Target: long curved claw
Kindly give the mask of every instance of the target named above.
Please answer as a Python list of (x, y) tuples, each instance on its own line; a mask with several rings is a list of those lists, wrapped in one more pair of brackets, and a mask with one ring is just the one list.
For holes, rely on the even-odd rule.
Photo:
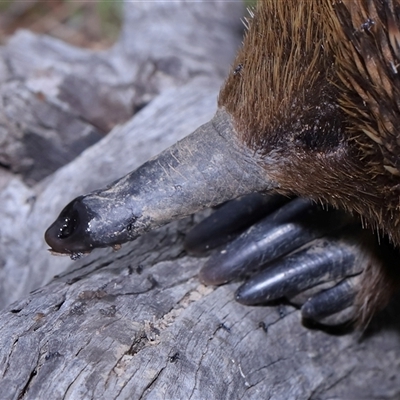
[(321, 292), (315, 295), (305, 302), (301, 308), (302, 317), (309, 320), (316, 321), (324, 325), (340, 325), (355, 319), (355, 308), (354, 303), (357, 293), (357, 288), (359, 281), (359, 276), (355, 276), (344, 280), (332, 288)]
[[(264, 270), (251, 278), (237, 290), (236, 299), (239, 303), (250, 305), (263, 303), (285, 297), (290, 298), (316, 286), (321, 291), (320, 284), (328, 284), (333, 285), (347, 277), (360, 274), (363, 270), (363, 266), (359, 261), (358, 248), (348, 244), (341, 240), (324, 238), (316, 241), (309, 247), (273, 263)], [(309, 303), (305, 310), (314, 313), (315, 303)]]
[(252, 193), (223, 204), (217, 211), (194, 227), (187, 235), (185, 239), (185, 247), (190, 253), (197, 254), (202, 254), (208, 251), (216, 248), (231, 241), (241, 233), (245, 229), (272, 212), (289, 201), (289, 198), (281, 196), (264, 195), (259, 193)]
[(220, 284), (225, 283), (257, 268), (297, 249), (307, 243), (326, 234), (341, 228), (349, 222), (348, 216), (334, 209), (327, 212), (316, 206), (310, 201), (298, 198), (285, 205), (253, 226), (233, 241), (222, 251), (211, 257), (200, 272), (200, 279), (207, 284)]

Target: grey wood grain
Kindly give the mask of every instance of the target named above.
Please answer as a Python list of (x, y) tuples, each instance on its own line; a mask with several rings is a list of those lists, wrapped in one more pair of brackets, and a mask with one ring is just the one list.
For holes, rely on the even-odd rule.
[(188, 257), (182, 249), (182, 233), (194, 223), (191, 218), (167, 226), (123, 247), (119, 252), (101, 250), (75, 263), (72, 269), (5, 310), (0, 317), (1, 398), (136, 399), (234, 399), (249, 398), (299, 399), (364, 398), (373, 399), (396, 398), (400, 395), (398, 321), (382, 320), (376, 329), (363, 336), (358, 333), (337, 336), (304, 328), (301, 324), (299, 312), (290, 306), (266, 307), (246, 307), (233, 302), (234, 283), (214, 289), (201, 285), (195, 275), (205, 260)]

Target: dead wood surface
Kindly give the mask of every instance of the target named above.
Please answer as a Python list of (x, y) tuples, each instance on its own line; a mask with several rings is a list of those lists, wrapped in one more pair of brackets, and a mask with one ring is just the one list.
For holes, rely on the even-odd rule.
[[(7, 137), (8, 143), (24, 148), (24, 132), (32, 125), (42, 136), (68, 126), (67, 120), (88, 132), (113, 130), (71, 162), (32, 186), (28, 186), (24, 174), (11, 177), (0, 194), (1, 216), (0, 254), (1, 259), (0, 370), (0, 399), (354, 399), (396, 399), (400, 397), (400, 323), (397, 317), (400, 307), (394, 303), (391, 314), (383, 315), (366, 334), (335, 335), (303, 328), (298, 310), (289, 306), (245, 307), (233, 301), (234, 284), (212, 289), (199, 284), (196, 274), (206, 259), (187, 256), (182, 245), (184, 234), (200, 216), (175, 222), (124, 246), (117, 253), (106, 248), (76, 262), (49, 255), (42, 238), (44, 230), (67, 202), (77, 195), (102, 186), (133, 169), (210, 118), (215, 111), (218, 89), (238, 41), (240, 5), (226, 2), (136, 2), (126, 4), (124, 26), (120, 41), (110, 51), (97, 53), (71, 47), (55, 40), (26, 32), (18, 33), (0, 52), (0, 93), (4, 103), (4, 91), (8, 89), (9, 108), (0, 108), (0, 118), (14, 126), (14, 139)], [(12, 98), (14, 93), (25, 98), (21, 125), (17, 125), (20, 103)]]

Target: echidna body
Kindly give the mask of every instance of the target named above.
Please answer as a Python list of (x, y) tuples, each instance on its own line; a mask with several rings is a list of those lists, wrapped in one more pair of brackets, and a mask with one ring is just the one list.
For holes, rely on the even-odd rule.
[(263, 163), (263, 156), (273, 161), (273, 167), (268, 163), (265, 168), (269, 177), (278, 182), (280, 191), (326, 202), (338, 207), (353, 211), (363, 216), (368, 223), (387, 232), (396, 244), (400, 244), (399, 217), (399, 185), (398, 128), (400, 123), (399, 96), (400, 82), (397, 69), (400, 58), (400, 22), (396, 20), (395, 1), (361, 1), (333, 2), (323, 0), (287, 2), (261, 1), (235, 64), (243, 65), (240, 78), (231, 73), (220, 94), (219, 106), (232, 116), (239, 137), (248, 147), (256, 150)]
[[(231, 73), (220, 93), (219, 106), (232, 116), (239, 137), (249, 147), (269, 161), (264, 167), (272, 181), (278, 182), (276, 192), (310, 198), (360, 215), (365, 225), (383, 231), (396, 246), (400, 246), (400, 178), (399, 139), (400, 115), (399, 104), (400, 76), (400, 5), (398, 1), (337, 1), (313, 0), (281, 2), (268, 0), (260, 2), (235, 63), (242, 66), (240, 78)], [(367, 307), (378, 308), (384, 304), (394, 289), (389, 279), (371, 271), (374, 276), (366, 277), (362, 296), (372, 303)], [(386, 286), (379, 282), (380, 278), (386, 280)]]
[[(106, 188), (75, 200), (62, 211), (59, 218), (46, 232), (46, 240), (55, 252), (71, 254), (89, 251), (93, 248), (123, 243), (150, 229), (205, 208), (250, 192), (270, 191), (307, 198), (342, 209), (361, 217), (365, 224), (388, 235), (394, 246), (400, 246), (400, 234), (398, 227), (400, 220), (400, 172), (398, 123), (400, 119), (399, 100), (400, 81), (397, 70), (400, 66), (400, 2), (396, 0), (290, 0), (261, 0), (250, 20), (244, 43), (219, 96), (219, 110), (212, 121), (130, 174)], [(357, 302), (365, 318), (386, 303), (397, 284), (384, 266), (387, 261), (369, 259)]]

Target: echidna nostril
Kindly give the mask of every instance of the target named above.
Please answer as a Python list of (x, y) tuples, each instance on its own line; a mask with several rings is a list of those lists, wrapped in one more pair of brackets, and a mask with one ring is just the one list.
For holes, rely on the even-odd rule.
[(60, 231), (58, 235), (57, 235), (59, 239), (64, 239), (70, 237), (77, 228), (79, 224), (79, 218), (78, 213), (74, 210), (72, 213), (72, 215), (64, 218), (64, 222), (62, 226), (60, 227)]
[(79, 252), (90, 251), (90, 244), (87, 243), (87, 239), (86, 230), (90, 219), (86, 207), (82, 202), (84, 196), (80, 196), (67, 205), (62, 211), (57, 219), (48, 229), (45, 234), (45, 239), (46, 241), (54, 252), (69, 254)]

